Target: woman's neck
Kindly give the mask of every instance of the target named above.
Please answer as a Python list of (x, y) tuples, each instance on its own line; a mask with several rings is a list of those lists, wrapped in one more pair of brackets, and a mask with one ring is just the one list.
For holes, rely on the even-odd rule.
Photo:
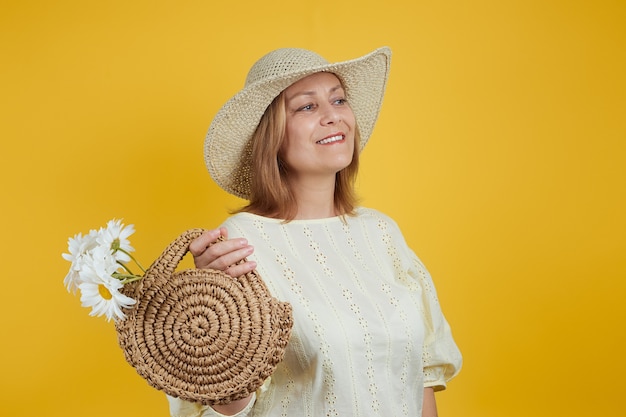
[(326, 183), (318, 182), (305, 184), (301, 183), (296, 184), (292, 184), (292, 188), (297, 204), (297, 213), (294, 219), (316, 219), (334, 217), (338, 215), (336, 209), (334, 200), (335, 182), (333, 177), (332, 181), (326, 181)]

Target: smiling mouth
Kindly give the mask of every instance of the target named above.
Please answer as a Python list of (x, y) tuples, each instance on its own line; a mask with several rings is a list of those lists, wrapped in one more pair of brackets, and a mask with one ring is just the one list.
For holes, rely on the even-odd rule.
[(345, 137), (346, 136), (340, 134), (338, 135), (332, 136), (321, 140), (316, 142), (318, 144), (323, 144), (321, 145), (328, 144), (343, 140)]

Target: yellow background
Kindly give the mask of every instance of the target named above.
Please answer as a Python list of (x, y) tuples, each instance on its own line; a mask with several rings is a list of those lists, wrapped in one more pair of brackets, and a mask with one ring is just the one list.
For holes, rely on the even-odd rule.
[(357, 57), (379, 46), (389, 44), (394, 53), (388, 91), (377, 129), (364, 153), (359, 188), (364, 203), (394, 216), (434, 277), (445, 312), (464, 355), (464, 370), (437, 399), (441, 416), (491, 417), (624, 415), (626, 287), (626, 167), (626, 4), (621, 0), (523, 0), (425, 1), (417, 0), (219, 1), (1, 1), (0, 23), (1, 250), (2, 256), (0, 415), (15, 416), (168, 416), (164, 395), (148, 386), (124, 360), (111, 323), (92, 317), (61, 284), (69, 264), (61, 258), (69, 236), (102, 226), (114, 216), (137, 226), (131, 241), (139, 258), (148, 264), (179, 232), (192, 227), (215, 227), (239, 202), (213, 185), (202, 162), (203, 137), (216, 110), (242, 86), (248, 67), (265, 52), (284, 45), (314, 49), (332, 61)]

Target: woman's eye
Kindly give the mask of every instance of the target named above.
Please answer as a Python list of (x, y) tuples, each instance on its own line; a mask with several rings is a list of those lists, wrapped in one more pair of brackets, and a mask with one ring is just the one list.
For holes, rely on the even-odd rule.
[(338, 105), (343, 105), (347, 104), (347, 100), (345, 98), (341, 98), (334, 101), (334, 103)]
[(312, 104), (308, 104), (303, 106), (302, 106), (298, 108), (298, 111), (309, 111), (313, 109), (314, 107), (314, 105)]

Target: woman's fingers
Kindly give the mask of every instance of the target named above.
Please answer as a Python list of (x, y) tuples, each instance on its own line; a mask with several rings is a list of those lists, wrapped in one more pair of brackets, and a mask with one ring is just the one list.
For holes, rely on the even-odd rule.
[(208, 262), (207, 266), (210, 268), (224, 271), (230, 267), (236, 264), (253, 253), (253, 246), (248, 245), (247, 240), (242, 238), (239, 238), (217, 242), (205, 250), (206, 256), (205, 258)]
[(202, 233), (202, 235), (191, 242), (189, 246), (189, 252), (195, 257), (201, 256), (210, 245), (217, 241), (222, 234), (222, 228), (224, 232), (226, 230), (224, 227), (219, 229), (209, 230)]
[(256, 268), (256, 262), (252, 261), (247, 261), (240, 264), (233, 265), (227, 268), (224, 272), (233, 277), (237, 277), (241, 276), (250, 272)]
[[(243, 238), (227, 239), (228, 234), (225, 228), (205, 231), (202, 235), (190, 243), (189, 250), (194, 257), (194, 261), (196, 268), (203, 269), (214, 269), (223, 271), (235, 278), (251, 271), (256, 267), (256, 263), (252, 261), (247, 261), (239, 264), (243, 259), (252, 254), (254, 250), (252, 246), (248, 244), (247, 240)], [(217, 240), (220, 236), (224, 237), (227, 240)]]

